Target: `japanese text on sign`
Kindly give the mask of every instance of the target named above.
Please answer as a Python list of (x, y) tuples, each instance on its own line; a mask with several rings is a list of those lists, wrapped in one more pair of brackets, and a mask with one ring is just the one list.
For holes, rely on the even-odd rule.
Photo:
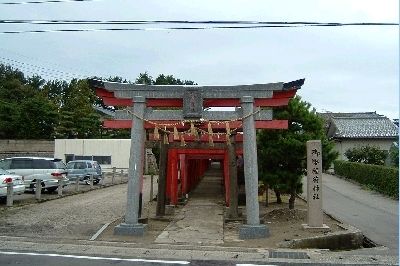
[(319, 178), (320, 170), (318, 169), (321, 169), (321, 161), (319, 157), (322, 154), (316, 149), (312, 149), (311, 154), (311, 162), (313, 166), (312, 170), (311, 171), (313, 175), (312, 180), (313, 184), (312, 189), (313, 190), (312, 197), (313, 200), (318, 200), (320, 199), (320, 195), (319, 194), (320, 189), (319, 182), (320, 184)]
[(307, 200), (308, 209), (307, 216), (307, 226), (312, 227), (320, 228), (324, 226), (323, 222), (323, 218), (322, 203), (323, 199), (322, 190), (323, 190), (322, 183), (322, 161), (321, 140), (311, 140), (307, 142)]

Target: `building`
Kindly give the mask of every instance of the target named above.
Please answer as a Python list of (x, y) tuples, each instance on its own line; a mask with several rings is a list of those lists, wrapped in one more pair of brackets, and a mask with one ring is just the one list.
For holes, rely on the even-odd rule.
[(397, 126), (388, 118), (375, 112), (363, 112), (359, 113), (322, 113), (318, 114), (324, 119), (327, 137), (335, 142), (335, 150), (339, 152), (339, 160), (347, 160), (344, 154), (347, 150), (355, 147), (366, 146), (368, 145), (377, 147), (381, 150), (389, 151), (394, 142), (398, 140), (399, 130)]
[[(129, 163), (131, 140), (129, 139), (55, 139), (54, 156), (55, 158), (59, 158), (66, 162), (73, 160), (94, 160), (98, 162), (104, 170), (109, 171), (114, 167), (121, 169), (126, 169), (129, 167)], [(155, 164), (155, 158), (150, 149), (146, 149), (145, 158), (144, 172), (149, 173), (149, 164)]]

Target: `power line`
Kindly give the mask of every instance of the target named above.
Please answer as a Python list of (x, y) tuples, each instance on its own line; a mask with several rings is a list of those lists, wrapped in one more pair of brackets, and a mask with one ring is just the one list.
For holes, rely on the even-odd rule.
[(0, 57), (0, 62), (3, 62), (4, 64), (12, 66), (18, 69), (23, 70), (23, 72), (29, 73), (32, 75), (38, 75), (43, 77), (44, 78), (50, 78), (60, 80), (71, 80), (75, 78), (82, 79), (86, 78), (91, 75), (88, 75), (76, 74), (58, 70), (53, 68), (47, 68), (45, 67), (23, 62), (17, 60), (4, 57)]
[(36, 69), (26, 66), (20, 64), (5, 62), (0, 59), (0, 62), (2, 62), (15, 68), (31, 76), (33, 76), (37, 75), (43, 78), (43, 79), (47, 79), (66, 80), (71, 80), (78, 77), (67, 75), (63, 75), (39, 69)]
[(182, 30), (199, 30), (222, 29), (250, 29), (273, 28), (289, 28), (312, 27), (331, 27), (354, 26), (388, 26), (399, 25), (394, 23), (355, 23), (351, 24), (320, 24), (288, 25), (262, 25), (240, 26), (198, 26), (192, 27), (172, 27), (138, 28), (103, 28), (95, 29), (91, 28), (87, 29), (59, 29), (39, 30), (35, 30), (1, 31), (0, 34), (15, 34), (38, 33), (66, 32), (90, 32), (113, 31), (159, 31)]
[(102, 1), (100, 0), (43, 0), (41, 1), (33, 1), (15, 2), (0, 2), (1, 5), (17, 5), (34, 4), (39, 4), (56, 3), (73, 2), (87, 2)]
[(94, 24), (99, 25), (138, 25), (155, 24), (225, 24), (256, 25), (282, 25), (289, 26), (293, 25), (306, 26), (390, 26), (399, 25), (399, 23), (381, 22), (353, 22), (349, 23), (333, 22), (306, 22), (302, 21), (298, 22), (274, 21), (236, 21), (214, 20), (197, 21), (183, 20), (0, 20), (0, 24), (28, 24), (51, 25), (90, 25)]
[[(22, 62), (21, 60), (31, 62), (36, 62), (28, 65), (37, 66), (46, 65), (48, 70), (60, 69), (60, 68), (65, 70), (65, 66), (52, 62), (30, 56), (25, 55), (2, 47), (0, 47), (0, 59), (3, 58), (3, 60), (12, 61), (19, 63), (23, 63)], [(64, 72), (75, 76), (77, 74), (74, 73), (84, 73), (79, 76), (89, 77), (87, 76), (95, 76), (89, 71), (85, 70), (80, 67), (78, 68), (77, 69), (75, 64), (74, 68), (68, 68), (69, 72), (67, 71), (61, 71), (59, 72)], [(19, 61), (15, 59), (11, 59), (9, 55), (13, 54), (19, 58)], [(6, 53), (6, 55), (2, 55), (1, 49), (2, 50)], [(23, 64), (27, 64), (29, 63), (25, 63)]]
[(25, 67), (29, 67), (33, 68), (38, 69), (41, 71), (46, 71), (46, 73), (50, 73), (48, 72), (55, 73), (59, 73), (59, 74), (73, 77), (74, 76), (79, 76), (84, 77), (83, 75), (70, 73), (54, 69), (47, 68), (33, 64), (22, 62), (17, 60), (4, 57), (0, 56), (0, 61), (7, 62), (8, 64), (12, 64), (21, 66)]

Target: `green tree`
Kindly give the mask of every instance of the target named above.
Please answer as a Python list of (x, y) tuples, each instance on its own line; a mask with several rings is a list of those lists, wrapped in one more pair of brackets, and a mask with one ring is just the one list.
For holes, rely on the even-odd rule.
[(393, 143), (389, 151), (391, 161), (392, 165), (396, 166), (397, 168), (399, 165), (399, 143), (398, 141)]
[(306, 171), (306, 141), (316, 139), (321, 140), (322, 146), (323, 169), (328, 169), (333, 161), (337, 158), (338, 154), (333, 151), (334, 144), (326, 138), (323, 127), (322, 119), (313, 111), (311, 111), (311, 105), (303, 100), (298, 95), (291, 100), (286, 108), (274, 111), (274, 119), (287, 119), (289, 126), (287, 130), (262, 130), (258, 131), (257, 136), (259, 175), (262, 182), (274, 190), (277, 196), (277, 201), (281, 203), (280, 194), (285, 193), (290, 194), (289, 205), (290, 210), (294, 208), (295, 198), (297, 193), (301, 192), (302, 186), (301, 180)]
[(154, 84), (154, 80), (153, 80), (152, 76), (149, 75), (148, 72), (143, 72), (145, 73), (140, 73), (136, 80), (135, 81), (136, 84), (141, 84), (152, 85)]
[(59, 137), (68, 138), (92, 138), (100, 135), (101, 125), (100, 117), (93, 108), (93, 105), (96, 100), (96, 96), (89, 86), (88, 81), (86, 80), (73, 80), (69, 83), (68, 89), (65, 93), (62, 106), (59, 111), (61, 118), (56, 128), (55, 136)]
[(192, 81), (188, 80), (182, 80), (178, 78), (176, 78), (172, 75), (168, 75), (160, 74), (156, 79), (153, 84), (158, 85), (194, 85), (196, 84)]
[(53, 137), (54, 133), (54, 128), (57, 123), (58, 119), (57, 107), (54, 103), (46, 98), (39, 94), (36, 94), (35, 96), (22, 102), (19, 111), (19, 115), (18, 119), (19, 123), (19, 133), (17, 137), (20, 139), (49, 139)]
[(41, 93), (42, 88), (45, 81), (39, 76), (34, 76), (30, 78), (25, 78), (23, 73), (8, 66), (0, 65), (0, 138), (33, 139), (48, 139), (52, 137), (54, 125), (58, 119), (57, 108), (46, 96)]
[(50, 100), (56, 105), (58, 109), (60, 109), (64, 106), (67, 93), (69, 96), (69, 86), (68, 82), (64, 81), (54, 80), (50, 80), (52, 81), (47, 81), (43, 86), (41, 93)]
[(386, 151), (381, 150), (377, 147), (366, 145), (368, 146), (355, 147), (347, 150), (344, 154), (348, 159), (351, 162), (356, 162), (368, 164), (380, 165), (384, 165), (386, 159), (388, 155)]
[[(73, 80), (69, 82), (58, 80), (52, 80), (46, 81), (39, 76), (25, 77), (24, 73), (7, 65), (0, 64), (0, 138), (51, 139), (55, 137), (62, 138), (92, 138), (101, 136), (106, 137), (130, 137), (130, 131), (126, 129), (116, 130), (102, 128), (100, 117), (93, 108), (94, 104), (110, 110), (121, 108), (117, 106), (106, 106), (100, 98), (96, 96), (95, 91), (89, 85), (87, 80)], [(135, 83), (142, 84), (168, 84), (173, 85), (196, 84), (192, 81), (178, 79), (171, 75), (159, 75), (155, 80), (146, 72), (139, 75)], [(107, 81), (132, 83), (121, 77), (116, 76), (107, 78)]]
[(154, 81), (153, 77), (147, 72), (145, 72), (139, 74), (135, 81), (136, 84), (157, 85), (196, 85), (198, 84), (193, 81), (189, 80), (182, 80), (178, 78), (176, 78), (172, 75), (168, 75), (160, 74), (158, 76)]
[(17, 69), (12, 68), (11, 66), (2, 64), (0, 62), (0, 81), (5, 82), (3, 81), (10, 80), (14, 80), (14, 79), (18, 80), (22, 83), (25, 84), (26, 82), (26, 80), (23, 72), (22, 72)]

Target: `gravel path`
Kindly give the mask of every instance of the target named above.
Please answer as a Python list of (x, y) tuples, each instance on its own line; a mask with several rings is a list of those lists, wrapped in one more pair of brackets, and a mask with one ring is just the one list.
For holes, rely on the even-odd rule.
[[(84, 193), (44, 202), (38, 204), (34, 204), (3, 210), (0, 214), (0, 236), (17, 236), (65, 239), (90, 239), (105, 223), (111, 223), (125, 215), (126, 207), (126, 195), (128, 186), (127, 183), (94, 190)], [(150, 180), (150, 176), (144, 176), (143, 189), (143, 202), (149, 202)], [(154, 180), (154, 196), (157, 192), (157, 184)]]
[(126, 201), (126, 194), (127, 184), (119, 185), (59, 199), (17, 208), (9, 211), (0, 217), (0, 235), (53, 237), (86, 239), (96, 232), (103, 224), (113, 221), (123, 215), (125, 211)]
[[(88, 239), (100, 229), (104, 224), (112, 222), (121, 217), (125, 214), (126, 208), (127, 184), (121, 184), (76, 195), (30, 205), (5, 210), (0, 215), (0, 235), (37, 237), (52, 238), (79, 239)], [(144, 202), (148, 202), (149, 194), (150, 178), (145, 177), (144, 184)]]

